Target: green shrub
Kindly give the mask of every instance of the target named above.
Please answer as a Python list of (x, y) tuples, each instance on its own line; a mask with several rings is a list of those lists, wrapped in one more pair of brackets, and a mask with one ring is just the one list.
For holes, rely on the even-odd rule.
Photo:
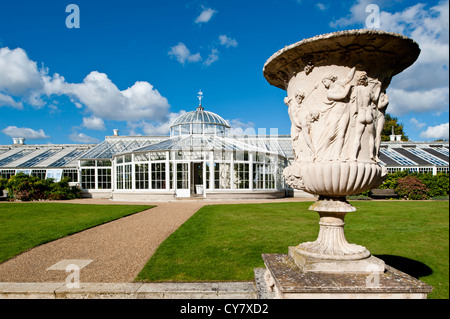
[[(427, 173), (412, 173), (407, 170), (403, 171), (400, 171), (393, 173), (388, 174), (388, 175), (383, 183), (379, 188), (382, 189), (397, 189), (399, 180), (405, 178), (409, 176), (413, 177), (419, 180), (426, 186), (427, 192), (427, 198), (448, 198), (449, 192), (449, 175), (444, 173), (438, 173), (437, 175), (433, 175), (431, 172)], [(417, 196), (422, 198), (424, 196)]]
[(3, 178), (0, 178), (0, 197), (2, 194), (4, 189), (5, 190), (7, 188), (7, 184), (8, 180)]
[(404, 178), (398, 179), (397, 182), (397, 186), (395, 190), (399, 196), (414, 200), (421, 200), (428, 199), (429, 190), (423, 182), (419, 178), (409, 175)]
[(58, 182), (54, 182), (53, 179), (48, 179), (42, 180), (37, 177), (30, 176), (20, 173), (8, 179), (6, 186), (8, 190), (8, 195), (11, 200), (31, 201), (32, 200), (57, 200), (81, 198), (81, 191), (76, 187), (71, 187), (69, 184), (69, 178), (67, 177)]
[(436, 175), (432, 175), (432, 173), (427, 173), (425, 174), (417, 174), (416, 176), (426, 185), (429, 190), (429, 197), (433, 198), (434, 197), (443, 197), (448, 196), (449, 192), (449, 174), (440, 173)]
[(381, 185), (377, 188), (384, 189), (396, 189), (397, 185), (398, 185), (397, 181), (401, 178), (405, 178), (409, 173), (409, 171), (405, 171), (398, 171), (394, 173), (389, 173), (386, 178), (382, 185)]

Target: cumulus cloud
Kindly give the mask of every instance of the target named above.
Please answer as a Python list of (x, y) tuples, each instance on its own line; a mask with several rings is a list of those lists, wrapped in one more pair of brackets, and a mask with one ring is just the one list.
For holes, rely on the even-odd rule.
[(21, 102), (17, 102), (10, 96), (0, 93), (0, 107), (3, 106), (10, 106), (17, 109), (23, 109), (23, 105)]
[(6, 134), (7, 135), (13, 138), (24, 138), (33, 140), (34, 139), (45, 139), (50, 137), (51, 136), (46, 135), (42, 128), (41, 129), (37, 131), (33, 129), (29, 128), (19, 127), (13, 126), (9, 126), (2, 130), (2, 133)]
[(170, 56), (177, 59), (177, 61), (181, 63), (181, 64), (185, 64), (185, 62), (198, 62), (202, 59), (200, 53), (192, 54), (191, 53), (184, 43), (180, 42), (178, 44), (170, 48), (169, 55)]
[(219, 38), (220, 44), (228, 48), (231, 47), (236, 47), (238, 46), (238, 42), (234, 39), (226, 36), (227, 35), (220, 35)]
[(340, 18), (335, 21), (330, 21), (330, 26), (334, 28), (341, 28), (350, 25), (360, 23), (364, 23), (367, 16), (366, 8), (369, 4), (373, 3), (373, 0), (358, 0), (355, 4), (350, 7), (350, 11), (348, 15)]
[(82, 126), (88, 129), (95, 130), (103, 130), (105, 129), (105, 125), (103, 120), (102, 119), (98, 117), (93, 116), (91, 117), (84, 117)]
[(449, 124), (448, 122), (446, 123), (431, 127), (428, 127), (427, 130), (421, 133), (420, 136), (427, 139), (443, 139), (448, 140), (449, 138)]
[(437, 112), (448, 110), (448, 105), (449, 93), (447, 88), (436, 88), (428, 90), (406, 90), (394, 88), (389, 88), (388, 91), (390, 103), (389, 105), (388, 112), (396, 116), (399, 116), (407, 114), (411, 112), (418, 112), (420, 113), (432, 111)]
[[(442, 1), (437, 6), (429, 7), (423, 2), (409, 7), (399, 12), (387, 12), (380, 9), (380, 29), (405, 35), (416, 41), (421, 49), (421, 53), (417, 61), (405, 71), (394, 77), (387, 93), (390, 97), (390, 104), (388, 112), (396, 116), (401, 116), (413, 112), (441, 114), (441, 112), (448, 111), (449, 85), (449, 1)], [(330, 23), (331, 27), (344, 27), (357, 24), (364, 24), (367, 17), (366, 7), (374, 1), (370, 0), (357, 0), (351, 8), (348, 15)]]
[(210, 8), (205, 8), (207, 7), (202, 6), (202, 11), (199, 16), (195, 19), (195, 23), (199, 24), (200, 23), (205, 23), (209, 22), (212, 17), (217, 11)]
[(143, 119), (162, 120), (166, 117), (170, 106), (165, 98), (148, 82), (137, 82), (132, 86), (125, 90), (119, 90), (115, 84), (110, 80), (106, 74), (95, 71), (93, 71), (80, 83), (67, 83), (62, 76), (58, 75), (45, 78), (45, 94), (50, 95), (54, 94), (61, 95), (67, 95), (85, 106), (94, 117), (102, 119), (123, 121)]
[(27, 54), (23, 49), (19, 48), (11, 50), (5, 46), (4, 48), (0, 48), (0, 92), (10, 95), (17, 96), (24, 96), (36, 90), (40, 90), (43, 88), (43, 84), (40, 73), (35, 62), (29, 59)]
[(128, 123), (128, 127), (130, 128), (130, 135), (140, 135), (137, 130), (141, 130), (144, 134), (149, 135), (167, 135), (170, 131), (170, 127), (175, 120), (180, 116), (186, 113), (185, 111), (181, 111), (176, 113), (170, 113), (165, 121), (161, 122), (152, 122), (141, 120), (142, 121), (132, 122)]
[(416, 129), (421, 129), (426, 126), (426, 123), (423, 123), (421, 122), (415, 118), (411, 118), (410, 121), (410, 122), (414, 127)]
[(101, 142), (97, 139), (89, 136), (83, 133), (79, 133), (73, 132), (69, 137), (69, 139), (73, 141), (73, 142), (87, 144), (93, 144)]
[[(50, 76), (48, 68), (38, 68), (37, 63), (31, 60), (23, 49), (19, 48), (12, 50), (8, 48), (0, 48), (0, 106), (8, 106), (18, 109), (23, 109), (25, 103), (34, 107), (41, 107), (48, 104), (52, 112), (55, 108), (54, 104), (45, 103), (53, 96), (68, 96), (76, 108), (84, 111), (88, 115), (83, 118), (83, 123), (80, 127), (95, 130), (105, 130), (105, 120), (112, 120), (132, 122), (141, 120), (150, 121), (158, 125), (166, 122), (170, 119), (169, 104), (166, 98), (161, 95), (150, 83), (143, 81), (138, 81), (125, 90), (121, 90), (110, 80), (106, 74), (97, 71), (93, 71), (87, 75), (81, 83), (68, 83), (62, 75), (55, 73)], [(21, 137), (32, 138), (47, 138), (43, 131), (35, 131), (23, 130), (19, 132), (18, 128), (10, 127), (4, 130), (5, 134), (17, 131)], [(89, 143), (97, 141), (82, 133), (75, 133), (70, 136), (73, 141), (85, 143)], [(200, 58), (199, 55), (189, 55), (183, 58), (188, 61), (194, 61)]]
[(213, 48), (208, 56), (207, 60), (205, 60), (204, 64), (208, 66), (210, 66), (210, 65), (218, 60), (219, 60), (219, 51), (217, 49)]

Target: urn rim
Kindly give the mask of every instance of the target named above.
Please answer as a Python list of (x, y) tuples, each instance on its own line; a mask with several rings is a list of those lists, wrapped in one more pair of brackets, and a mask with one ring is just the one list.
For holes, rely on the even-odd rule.
[[(293, 44), (286, 46), (275, 53), (266, 61), (263, 70), (263, 75), (270, 84), (285, 90), (288, 80), (285, 75), (279, 75), (280, 71), (290, 68), (288, 66), (295, 62), (299, 62), (303, 58), (309, 55), (314, 55), (315, 53), (327, 51), (335, 51), (346, 47), (344, 46), (360, 45), (365, 46), (369, 49), (371, 41), (374, 37), (388, 39), (392, 42), (388, 47), (383, 47), (383, 49), (392, 53), (396, 53), (401, 56), (394, 70), (392, 70), (391, 76), (398, 74), (413, 64), (417, 59), (421, 51), (417, 43), (413, 40), (403, 35), (396, 33), (378, 30), (368, 29), (358, 29), (354, 30), (348, 30), (329, 33), (307, 38)], [(304, 64), (309, 62), (301, 61)]]

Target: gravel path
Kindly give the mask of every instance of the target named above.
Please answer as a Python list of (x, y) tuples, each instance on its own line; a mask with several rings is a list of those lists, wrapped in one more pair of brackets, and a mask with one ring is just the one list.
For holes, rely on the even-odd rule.
[[(65, 266), (59, 270), (46, 270), (50, 267), (63, 260), (87, 260), (89, 264), (80, 270), (80, 282), (93, 282), (113, 283), (132, 282), (160, 244), (199, 209), (204, 205), (228, 203), (237, 203), (239, 202), (177, 201), (156, 203), (157, 207), (104, 224), (58, 240), (36, 247), (5, 262), (0, 265), (0, 282), (65, 282), (69, 274), (65, 270)], [(103, 204), (152, 204), (148, 203), (113, 202), (107, 200), (85, 199), (70, 201), (72, 203)], [(285, 201), (287, 200), (270, 200), (270, 202)], [(300, 199), (290, 199), (296, 201)]]

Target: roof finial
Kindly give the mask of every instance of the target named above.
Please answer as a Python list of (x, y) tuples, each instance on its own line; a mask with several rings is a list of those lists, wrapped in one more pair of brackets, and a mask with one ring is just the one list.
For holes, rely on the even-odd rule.
[(199, 102), (199, 106), (198, 108), (199, 110), (203, 110), (204, 108), (203, 109), (202, 104), (203, 94), (201, 90), (199, 90), (198, 95)]

